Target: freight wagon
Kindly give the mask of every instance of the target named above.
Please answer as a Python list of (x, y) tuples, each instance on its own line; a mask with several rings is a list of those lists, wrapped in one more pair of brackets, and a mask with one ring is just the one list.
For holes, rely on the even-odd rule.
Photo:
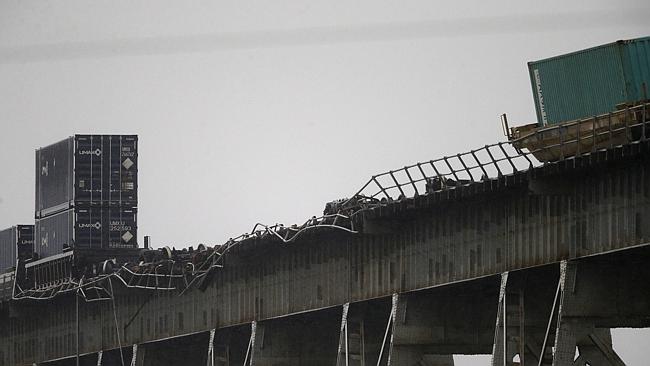
[(537, 123), (512, 128), (507, 135), (516, 148), (529, 150), (541, 161), (553, 161), (582, 152), (618, 145), (646, 135), (646, 126), (640, 124), (649, 112), (647, 102), (650, 83), (650, 37), (619, 41), (567, 54), (527, 63), (537, 116)]
[(528, 63), (529, 74), (538, 120), (538, 126), (546, 126), (595, 116), (611, 112), (622, 106), (633, 105), (648, 98), (648, 87), (650, 87), (650, 37), (619, 41), (563, 55)]
[(30, 297), (31, 290), (51, 286), (67, 286), (74, 282), (73, 278), (97, 275), (101, 270), (102, 263), (123, 263), (137, 261), (140, 255), (137, 243), (138, 135), (76, 135), (35, 151), (35, 225), (22, 225), (0, 232), (0, 301), (12, 299), (15, 288), (25, 296)]

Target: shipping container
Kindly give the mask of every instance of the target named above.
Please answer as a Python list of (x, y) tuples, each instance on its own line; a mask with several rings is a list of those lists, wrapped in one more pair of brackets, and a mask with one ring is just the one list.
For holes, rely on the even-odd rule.
[(106, 205), (137, 206), (138, 139), (137, 135), (75, 135), (52, 145), (36, 150), (35, 163), (35, 218), (41, 218), (77, 206), (99, 206)]
[(65, 250), (94, 250), (128, 248), (137, 248), (137, 207), (110, 206), (105, 207), (73, 208), (36, 220), (35, 233), (35, 251), (40, 259), (61, 253)]
[(625, 104), (633, 104), (647, 99), (650, 86), (650, 37), (619, 41), (555, 57), (528, 63), (529, 72), (539, 126), (555, 125), (562, 122), (586, 118), (610, 112)]
[(15, 267), (18, 259), (25, 260), (32, 258), (34, 243), (34, 225), (19, 225), (0, 231), (0, 274), (11, 268)]
[(15, 271), (10, 271), (6, 273), (0, 273), (0, 302), (5, 302), (11, 300), (13, 296), (14, 284), (15, 275)]

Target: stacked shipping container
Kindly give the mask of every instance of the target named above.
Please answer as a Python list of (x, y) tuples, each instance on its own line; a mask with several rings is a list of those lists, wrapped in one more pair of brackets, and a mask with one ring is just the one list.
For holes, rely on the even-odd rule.
[(18, 259), (23, 260), (29, 259), (32, 257), (34, 244), (34, 225), (19, 225), (0, 231), (0, 274), (16, 266)]
[(137, 248), (137, 189), (138, 153), (137, 148), (138, 138), (134, 135), (77, 135), (36, 151), (35, 251), (42, 258), (61, 253), (65, 248), (84, 249)]

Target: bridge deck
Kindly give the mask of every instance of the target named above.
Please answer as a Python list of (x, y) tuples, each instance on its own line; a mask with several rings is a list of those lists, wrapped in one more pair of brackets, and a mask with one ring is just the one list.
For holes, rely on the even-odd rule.
[[(289, 244), (267, 239), (249, 240), (234, 248), (227, 258), (223, 268), (217, 269), (205, 290), (194, 289), (180, 296), (178, 292), (125, 289), (115, 282), (115, 300), (79, 304), (79, 348), (81, 353), (89, 353), (242, 324), (326, 308), (494, 275), (507, 271), (543, 265), (645, 245), (650, 241), (650, 181), (650, 144), (641, 142), (541, 166), (509, 176), (412, 198), (389, 202), (369, 208), (354, 218), (362, 229), (361, 234), (313, 231)], [(67, 357), (76, 354), (77, 317), (74, 296), (61, 296), (46, 302), (22, 301), (13, 304), (0, 321), (3, 325), (0, 335), (0, 359), (3, 364), (28, 364)]]

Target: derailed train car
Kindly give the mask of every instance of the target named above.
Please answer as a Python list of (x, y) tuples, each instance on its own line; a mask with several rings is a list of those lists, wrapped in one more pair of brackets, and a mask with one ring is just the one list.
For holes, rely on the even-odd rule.
[(650, 83), (650, 36), (628, 40), (623, 40), (541, 60), (528, 63), (531, 86), (538, 121), (534, 123), (509, 129), (508, 136), (516, 148), (529, 150), (541, 161), (554, 161), (586, 151), (610, 147), (646, 136), (645, 126), (640, 125), (649, 113), (647, 106)]

